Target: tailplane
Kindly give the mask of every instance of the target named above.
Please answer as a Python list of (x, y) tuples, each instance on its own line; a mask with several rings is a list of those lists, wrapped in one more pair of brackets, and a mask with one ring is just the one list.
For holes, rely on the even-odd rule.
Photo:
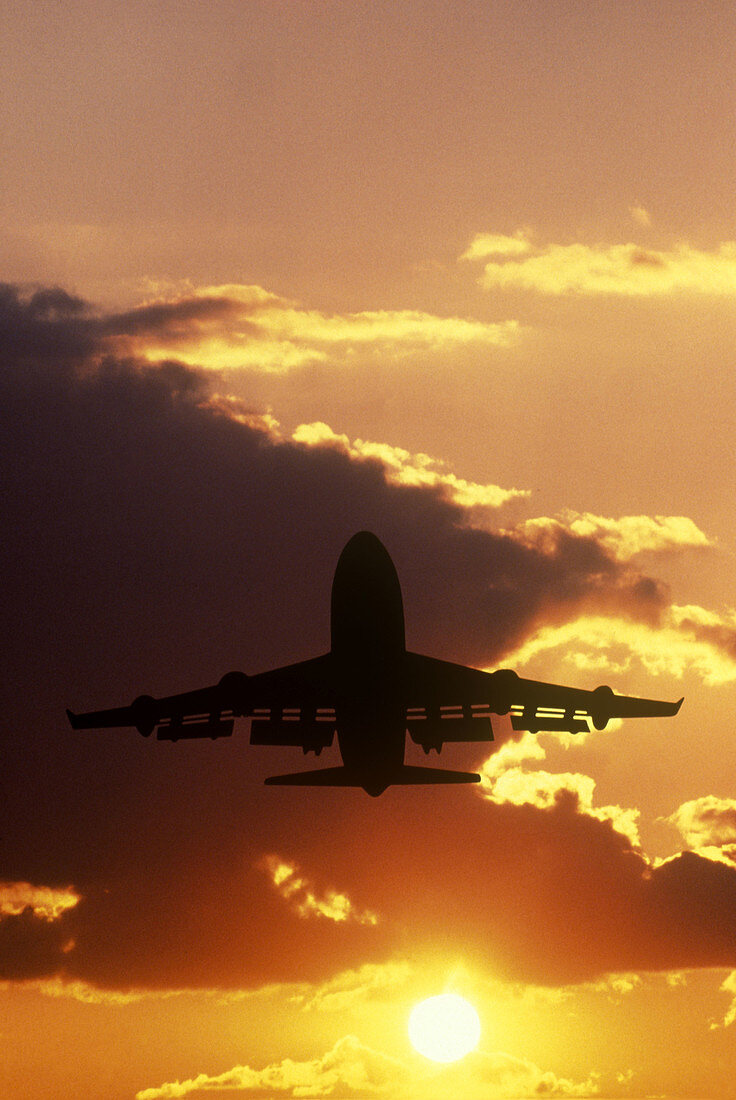
[(264, 784), (271, 785), (310, 786), (342, 786), (359, 787), (363, 785), (353, 772), (344, 767), (333, 767), (318, 770), (274, 776), (266, 779)]
[(442, 784), (475, 783), (480, 782), (480, 775), (476, 773), (457, 771), (421, 766), (402, 765), (401, 769), (390, 780), (391, 784), (409, 785), (426, 784)]
[(266, 779), (265, 784), (270, 785), (301, 786), (333, 786), (360, 787), (372, 794), (384, 790), (391, 785), (453, 784), (480, 782), (480, 774), (420, 766), (402, 765), (397, 769), (379, 778), (358, 773), (343, 766), (275, 776)]

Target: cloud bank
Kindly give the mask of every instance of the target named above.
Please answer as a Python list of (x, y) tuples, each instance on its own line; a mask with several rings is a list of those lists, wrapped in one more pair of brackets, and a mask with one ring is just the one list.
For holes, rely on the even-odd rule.
[[(595, 816), (579, 783), (550, 781), (542, 795), (491, 800), (453, 791), (439, 804), (433, 791), (389, 792), (367, 809), (361, 792), (264, 789), (263, 776), (294, 767), (289, 752), (244, 750), (245, 729), (227, 743), (167, 744), (142, 740), (132, 731), (72, 734), (63, 711), (128, 702), (143, 691), (162, 695), (217, 681), (231, 667), (255, 672), (327, 649), (330, 582), (339, 551), (356, 529), (374, 529), (393, 555), (404, 587), (410, 647), (485, 667), (580, 622), (623, 624), (653, 639), (679, 638), (733, 663), (732, 630), (696, 608), (672, 609), (665, 587), (636, 567), (605, 524), (583, 533), (561, 524), (538, 542), (523, 532), (475, 528), (442, 477), (409, 484), (392, 476), (393, 451), (368, 462), (357, 444), (280, 439), (268, 414), (217, 395), (207, 376), (172, 358), (154, 364), (132, 350), (135, 341), (179, 325), (199, 325), (223, 304), (190, 302), (191, 318), (169, 311), (102, 316), (59, 288), (26, 293), (5, 286), (0, 294), (0, 458), (5, 475), (6, 538), (0, 545), (4, 591), (1, 624), (8, 646), (1, 822), (3, 883), (42, 883), (80, 898), (50, 921), (35, 911), (33, 889), (0, 922), (0, 976), (13, 980), (52, 979), (108, 990), (247, 988), (278, 981), (327, 981), (337, 972), (393, 959), (408, 941), (418, 953), (457, 949), (498, 966), (498, 973), (556, 985), (622, 970), (735, 965), (736, 869), (691, 852), (653, 868), (614, 815)], [(380, 915), (380, 921), (303, 919), (258, 866), (276, 851), (301, 879), (317, 907), (330, 897), (295, 868), (309, 868), (360, 913)], [(511, 736), (500, 722), (497, 745)]]

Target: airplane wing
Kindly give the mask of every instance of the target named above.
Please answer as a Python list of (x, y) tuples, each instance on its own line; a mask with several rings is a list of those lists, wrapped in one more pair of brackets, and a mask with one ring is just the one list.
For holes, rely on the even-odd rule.
[(335, 697), (333, 662), (330, 653), (319, 657), (252, 676), (233, 671), (212, 686), (159, 699), (143, 695), (127, 706), (79, 714), (67, 711), (73, 729), (90, 729), (132, 726), (145, 737), (156, 731), (157, 740), (175, 740), (196, 738), (217, 738), (232, 735), (235, 717), (251, 717), (251, 743), (297, 746), (317, 752), (332, 743), (335, 727), (334, 711)]
[(407, 722), (411, 738), (428, 750), (450, 740), (492, 740), (492, 734), (473, 736), (474, 730), (490, 730), (490, 714), (510, 714), (514, 730), (583, 732), (589, 730), (588, 717), (597, 729), (603, 729), (611, 718), (674, 716), (679, 710), (683, 699), (675, 703), (616, 695), (608, 685), (586, 690), (522, 678), (511, 669), (501, 669), (490, 673), (418, 654), (406, 652)]

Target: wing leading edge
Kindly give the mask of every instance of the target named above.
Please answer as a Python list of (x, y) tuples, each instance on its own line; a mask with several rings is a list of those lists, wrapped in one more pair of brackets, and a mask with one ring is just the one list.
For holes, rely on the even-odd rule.
[[(466, 726), (492, 714), (511, 714), (511, 723), (514, 730), (583, 732), (588, 729), (588, 718), (597, 729), (603, 729), (612, 718), (669, 717), (678, 713), (683, 700), (670, 702), (618, 695), (605, 685), (592, 690), (580, 689), (522, 678), (511, 669), (501, 669), (491, 673), (409, 652), (406, 656), (406, 698), (414, 704), (408, 710), (441, 716), (441, 730), (451, 715), (462, 716)], [(416, 731), (410, 723), (410, 735), (421, 744), (422, 728), (417, 722)], [(477, 738), (458, 737), (463, 740), (473, 740)], [(442, 740), (456, 739), (443, 736)]]
[[(679, 711), (682, 701), (670, 702), (617, 695), (607, 686), (586, 690), (522, 678), (510, 669), (488, 672), (407, 651), (403, 669), (407, 729), (412, 740), (428, 752), (448, 742), (492, 742), (491, 714), (510, 714), (514, 730), (583, 732), (592, 724), (602, 730), (611, 718), (670, 717)], [(339, 689), (331, 653), (253, 676), (234, 671), (212, 686), (159, 699), (142, 695), (129, 706), (78, 714), (67, 712), (74, 730), (133, 726), (145, 737), (155, 732), (159, 740), (230, 737), (236, 717), (251, 717), (251, 744), (293, 746), (317, 753), (333, 743), (335, 731), (335, 703)], [(273, 777), (266, 781), (270, 785), (364, 786), (364, 778), (343, 767)], [(403, 765), (390, 774), (389, 784), (426, 784), (479, 782), (478, 774)]]
[(133, 727), (144, 736), (150, 736), (155, 730), (157, 739), (174, 741), (192, 738), (215, 738), (232, 735), (235, 718), (243, 716), (253, 718), (252, 743), (301, 746), (306, 751), (330, 744), (334, 735), (334, 689), (333, 662), (330, 653), (325, 655), (253, 676), (238, 672), (229, 673), (213, 686), (158, 699), (145, 695), (139, 697), (129, 706), (78, 714), (66, 711), (73, 729)]

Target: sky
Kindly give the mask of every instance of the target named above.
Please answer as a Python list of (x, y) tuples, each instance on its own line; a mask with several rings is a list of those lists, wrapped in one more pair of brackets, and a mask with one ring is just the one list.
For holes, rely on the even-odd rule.
[[(216, 1096), (516, 1100), (532, 1096), (730, 1100), (736, 1070), (736, 554), (733, 351), (736, 333), (735, 92), (736, 8), (719, 0), (496, 1), (208, 0), (5, 2), (0, 84), (0, 419), (3, 718), (0, 784), (0, 1094), (10, 1100), (130, 1100)], [(409, 648), (480, 668), (513, 667), (524, 676), (684, 703), (677, 718), (617, 721), (586, 734), (513, 734), (508, 718), (494, 719), (494, 745), (446, 746), (440, 765), (481, 771), (478, 787), (391, 788), (374, 800), (360, 790), (263, 787), (264, 777), (312, 765), (295, 750), (249, 746), (247, 719), (229, 740), (159, 744), (130, 730), (70, 731), (64, 709), (90, 710), (213, 684), (229, 669), (260, 672), (328, 650), (330, 583), (341, 548), (357, 530), (373, 530), (389, 549), (402, 583)], [(410, 1047), (406, 1021), (416, 1002), (446, 991), (468, 998), (482, 1019), (479, 1049), (453, 1065), (433, 1064)]]

